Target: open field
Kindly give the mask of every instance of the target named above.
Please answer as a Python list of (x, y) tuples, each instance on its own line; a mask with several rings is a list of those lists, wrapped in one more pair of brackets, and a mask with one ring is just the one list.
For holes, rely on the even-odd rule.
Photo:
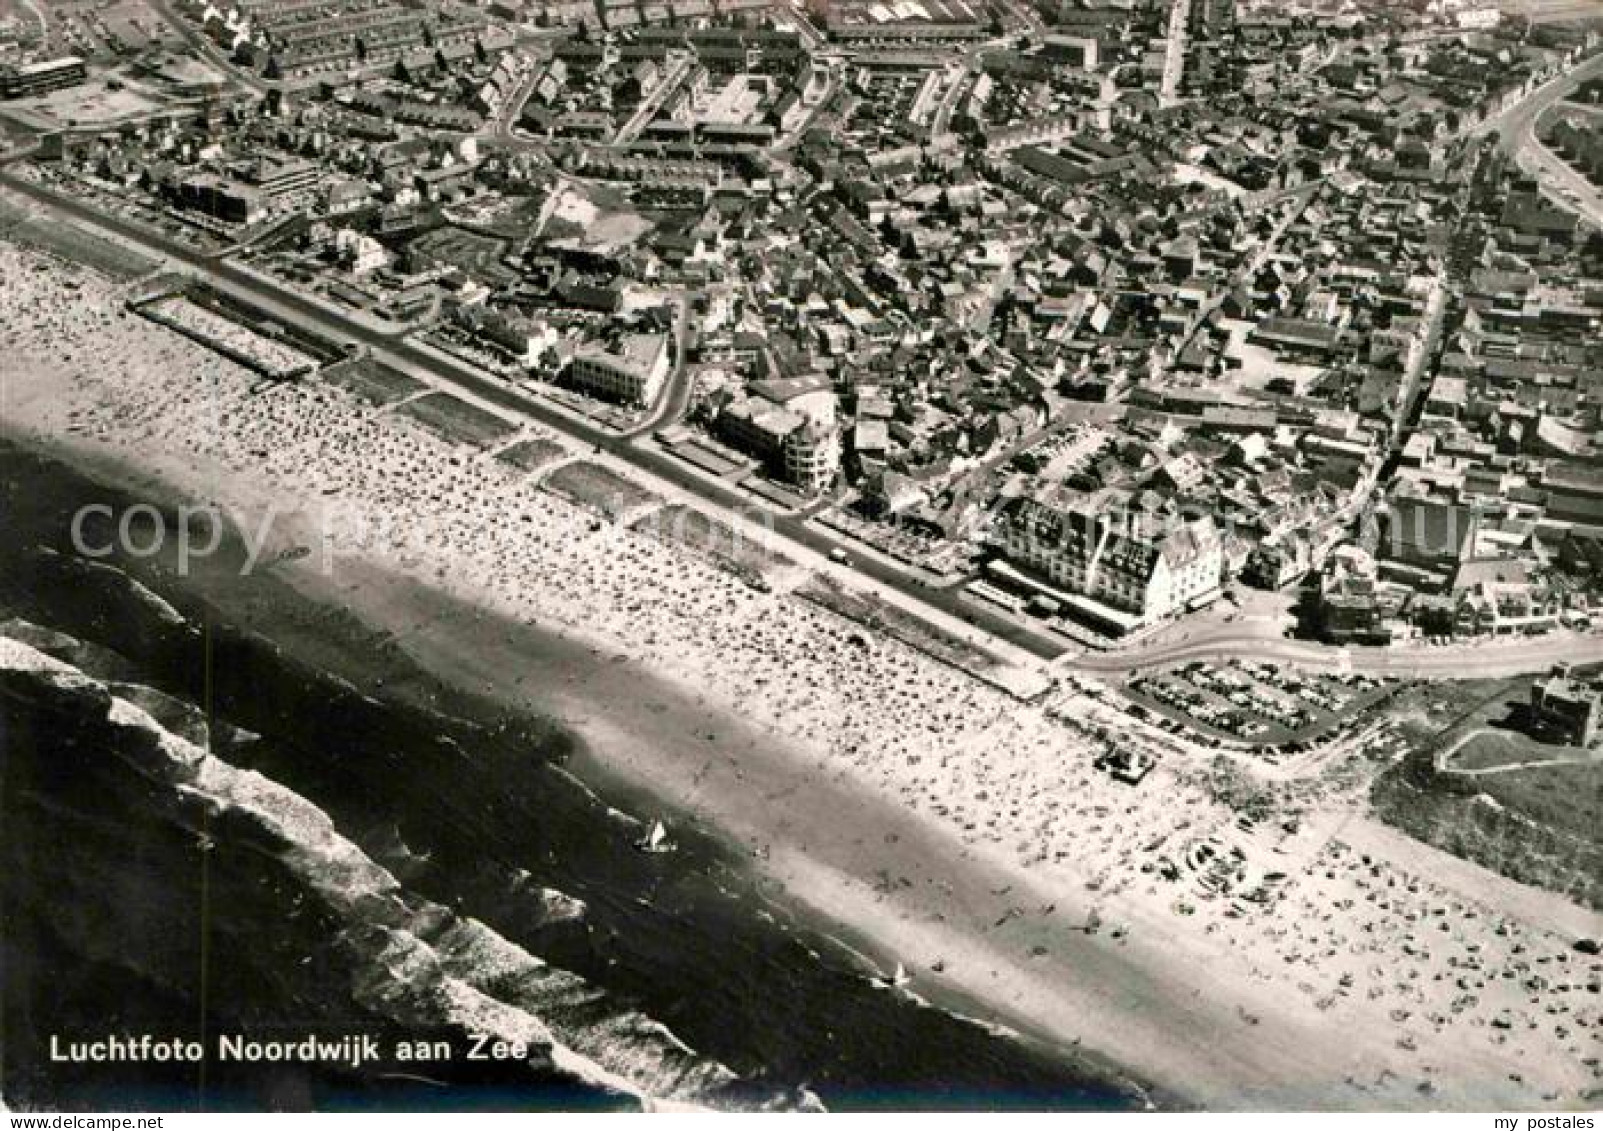
[(580, 504), (599, 511), (614, 519), (639, 508), (659, 504), (663, 501), (657, 494), (599, 464), (579, 460), (560, 468), (545, 479), (543, 485), (553, 492)]
[[(113, 51), (136, 52), (153, 47), (175, 52), (183, 51), (183, 40), (169, 25), (142, 0), (117, 0), (98, 12), (99, 25), (105, 30), (108, 45)], [(170, 69), (210, 70), (195, 60), (186, 59), (174, 63)]]
[(776, 552), (700, 511), (682, 504), (672, 504), (654, 511), (633, 524), (633, 529), (663, 540), (738, 566), (753, 570), (793, 564)]
[(324, 380), (355, 394), (365, 400), (378, 405), (392, 404), (423, 391), (427, 387), (423, 382), (370, 359), (363, 358), (330, 366), (323, 370), (321, 376)]
[(1459, 771), (1489, 770), (1535, 762), (1576, 761), (1595, 756), (1580, 748), (1544, 743), (1512, 730), (1488, 729), (1474, 734), (1449, 758), (1444, 768)]
[[(1603, 908), (1603, 760), (1589, 765), (1563, 764), (1584, 754), (1576, 748), (1538, 741), (1520, 730), (1534, 677), (1425, 685), (1410, 702), (1411, 714), (1396, 719), (1412, 746), (1407, 756), (1376, 778), (1370, 798), (1380, 818), (1419, 839), (1519, 881), (1565, 894), (1593, 908)], [(1495, 768), (1530, 762), (1555, 762), (1504, 771)]]
[(451, 441), (482, 447), (504, 440), (516, 431), (516, 425), (495, 414), (448, 394), (430, 393), (401, 405), (397, 411), (413, 417)]
[(544, 437), (532, 437), (514, 443), (496, 454), (496, 458), (523, 471), (537, 471), (565, 457), (569, 450), (558, 441)]
[(827, 576), (816, 575), (796, 591), (797, 595), (877, 632), (882, 632), (941, 661), (966, 670), (985, 670), (995, 666), (996, 660), (987, 652), (955, 636), (940, 631), (871, 595), (846, 591)]
[(48, 20), (38, 0), (0, 0), (0, 23), (10, 24), (23, 45), (35, 47), (43, 51), (49, 47), (50, 31)]
[(1371, 798), (1381, 819), (1418, 839), (1518, 881), (1565, 895), (1587, 906), (1603, 911), (1603, 765), (1536, 767), (1502, 773), (1475, 775), (1440, 773), (1417, 752), (1378, 777)]
[(1528, 699), (1529, 680), (1517, 677), (1509, 679), (1445, 681), (1422, 684), (1394, 714), (1394, 722), (1413, 747), (1435, 751), (1446, 749), (1466, 733), (1507, 715), (1506, 702)]
[(459, 216), (464, 224), (469, 225), (477, 232), (514, 241), (523, 239), (529, 231), (538, 227), (544, 208), (544, 200), (534, 196), (510, 197), (494, 210), (479, 210), (470, 214), (461, 209), (454, 210), (450, 216)]
[(621, 248), (632, 244), (652, 228), (652, 224), (636, 212), (627, 199), (604, 186), (586, 186), (582, 189), (570, 185), (563, 188), (551, 206), (539, 235), (545, 239), (570, 239), (579, 245), (590, 248)]
[(1594, 852), (1603, 852), (1603, 764), (1539, 767), (1474, 778), (1476, 788), (1506, 808), (1541, 826), (1588, 844)]
[(1535, 23), (1603, 22), (1603, 6), (1595, 0), (1499, 0), (1497, 7), (1506, 13), (1528, 19)]
[(114, 125), (128, 119), (137, 119), (166, 109), (167, 103), (127, 86), (114, 90), (102, 82), (91, 82), (86, 84), (52, 92), (36, 97), (15, 100), (10, 109), (24, 111), (30, 116), (58, 128), (81, 129), (91, 127)]
[(60, 218), (40, 219), (32, 209), (12, 196), (0, 194), (0, 237), (95, 270), (114, 279), (132, 279), (148, 273), (157, 265), (152, 261)]

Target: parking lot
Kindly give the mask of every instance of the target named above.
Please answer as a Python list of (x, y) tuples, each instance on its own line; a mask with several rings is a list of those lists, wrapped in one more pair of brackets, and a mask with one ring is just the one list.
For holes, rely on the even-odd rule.
[(1389, 682), (1362, 675), (1316, 675), (1264, 664), (1213, 664), (1194, 662), (1182, 666), (1132, 677), (1126, 685), (1133, 713), (1169, 730), (1191, 728), (1206, 738), (1239, 740), (1264, 749), (1265, 753), (1299, 754), (1321, 736), (1353, 721), (1388, 692)]
[(1014, 466), (1030, 474), (1058, 480), (1066, 480), (1083, 471), (1113, 444), (1113, 436), (1100, 428), (1084, 422), (1079, 422), (1065, 430), (1053, 433), (1015, 456), (1013, 462)]

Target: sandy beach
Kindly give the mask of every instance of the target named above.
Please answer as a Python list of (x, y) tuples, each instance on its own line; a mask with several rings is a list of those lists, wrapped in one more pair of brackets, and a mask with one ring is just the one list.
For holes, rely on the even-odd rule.
[[(1310, 798), (1295, 833), (1271, 825), (1246, 826), (1205, 787), (1205, 767), (1170, 758), (1135, 788), (1092, 768), (1098, 746), (1071, 725), (1072, 699), (1029, 704), (895, 641), (878, 638), (784, 589), (761, 593), (711, 561), (613, 522), (540, 487), (549, 467), (530, 473), (317, 379), (278, 386), (123, 308), (127, 290), (84, 269), (52, 265), (0, 243), (0, 345), (5, 355), (0, 411), (8, 431), (88, 469), (226, 504), (243, 530), (266, 535), (263, 562), (304, 592), (337, 601), (396, 638), (426, 666), (473, 689), (560, 714), (589, 742), (597, 773), (649, 791), (748, 846), (777, 893), (839, 921), (876, 953), (906, 962), (917, 994), (950, 990), (993, 1008), (997, 1019), (1100, 1052), (1193, 1102), (1212, 1107), (1574, 1108), (1597, 1103), (1603, 964), (1572, 949), (1577, 934), (1603, 935), (1603, 918), (1374, 828), (1360, 798), (1331, 790)], [(575, 663), (552, 661), (549, 633), (571, 642)], [(525, 424), (517, 439), (557, 438)]]

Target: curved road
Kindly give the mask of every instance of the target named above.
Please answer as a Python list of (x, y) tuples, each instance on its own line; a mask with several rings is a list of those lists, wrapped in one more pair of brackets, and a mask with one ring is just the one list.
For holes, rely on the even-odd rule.
[(1537, 118), (1551, 106), (1560, 101), (1586, 80), (1603, 75), (1603, 53), (1583, 60), (1574, 67), (1546, 81), (1513, 105), (1492, 115), (1466, 132), (1468, 136), (1477, 136), (1493, 130), (1497, 133), (1505, 150), (1512, 155), (1530, 133)]
[(1062, 661), (1059, 668), (1096, 673), (1120, 673), (1140, 668), (1204, 660), (1238, 659), (1284, 663), (1328, 671), (1429, 679), (1470, 679), (1499, 678), (1544, 670), (1559, 662), (1582, 664), (1603, 662), (1603, 636), (1559, 635), (1436, 647), (1385, 648), (1364, 646), (1339, 647), (1310, 641), (1263, 637), (1242, 632), (1170, 642), (1100, 655), (1089, 654)]
[(1579, 204), (1567, 199), (1563, 201), (1565, 208), (1578, 209), (1594, 224), (1603, 227), (1603, 192), (1566, 163), (1536, 136), (1535, 127), (1541, 116), (1589, 79), (1603, 77), (1603, 53), (1599, 53), (1544, 84), (1510, 108), (1481, 124), (1472, 134), (1494, 129), (1499, 136), (1499, 144), (1509, 155), (1524, 162), (1539, 177), (1556, 182), (1574, 194)]

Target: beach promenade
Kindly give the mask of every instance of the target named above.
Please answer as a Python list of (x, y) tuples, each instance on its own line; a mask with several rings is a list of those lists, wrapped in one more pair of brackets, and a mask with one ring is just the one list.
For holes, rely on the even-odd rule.
[[(204, 254), (0, 168), (0, 183), (32, 200), (36, 206), (106, 231), (120, 241), (201, 275), (222, 292), (335, 341), (365, 348), (373, 358), (416, 380), (450, 390), (492, 410), (544, 428), (628, 466), (660, 490), (709, 509), (758, 541), (776, 544), (820, 570), (844, 575), (865, 590), (991, 652), (1000, 663), (1020, 670), (1101, 673), (1125, 672), (1170, 662), (1267, 657), (1329, 670), (1435, 678), (1476, 678), (1546, 669), (1558, 648), (1573, 661), (1603, 660), (1603, 636), (1498, 640), (1432, 650), (1343, 647), (1265, 637), (1263, 633), (1240, 630), (1196, 637), (1182, 645), (1121, 648), (1083, 655), (1060, 636), (948, 589), (927, 586), (898, 563), (863, 551), (797, 514), (786, 513), (700, 473), (645, 441), (649, 430), (683, 411), (687, 388), (676, 381), (646, 426), (619, 435), (525, 393), (446, 354), (408, 340), (403, 329), (380, 329), (221, 257)], [(841, 553), (851, 558), (850, 569), (830, 563)], [(684, 311), (681, 307), (675, 333), (682, 336)]]
[[(1380, 835), (1343, 836), (1366, 820), (1364, 797), (1332, 785), (1283, 797), (1297, 828), (1244, 824), (1209, 784), (1209, 767), (1168, 759), (1135, 789), (1093, 768), (1096, 744), (1056, 716), (1053, 700), (1031, 705), (782, 589), (763, 593), (708, 559), (553, 494), (544, 476), (442, 435), (414, 417), (322, 381), (269, 385), (183, 336), (126, 313), (118, 286), (0, 244), (0, 346), (8, 356), (0, 412), (10, 433), (123, 483), (225, 503), (243, 529), (265, 531), (263, 561), (293, 584), (388, 630), (427, 666), (476, 690), (566, 717), (589, 743), (595, 772), (643, 788), (748, 847), (779, 898), (816, 907), (871, 952), (909, 965), (915, 992), (980, 1002), (990, 1017), (1103, 1053), (1202, 1105), (1260, 1107), (1577, 1108), (1596, 1092), (1601, 969), (1572, 947), (1579, 926), (1603, 935), (1603, 916), (1537, 899), (1469, 864), (1447, 868)], [(1260, 880), (1276, 872), (1277, 897), (1258, 905), (1219, 897), (1189, 860), (1231, 859)], [(516, 435), (557, 444), (569, 462), (594, 455), (550, 427), (508, 414)], [(562, 664), (540, 658), (553, 635), (574, 649)]]

